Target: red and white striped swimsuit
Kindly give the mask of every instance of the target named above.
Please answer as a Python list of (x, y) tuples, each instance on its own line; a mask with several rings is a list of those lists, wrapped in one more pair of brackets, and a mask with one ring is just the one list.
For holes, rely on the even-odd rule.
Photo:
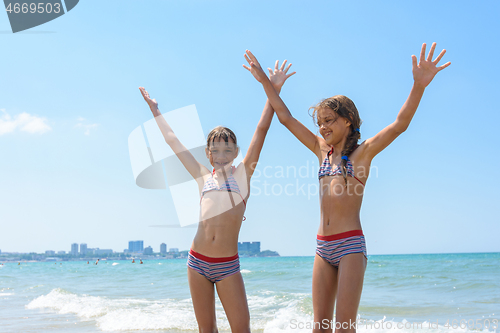
[[(338, 267), (341, 259), (346, 255), (353, 253), (363, 253), (366, 258), (367, 254), (365, 240), (362, 230), (352, 230), (345, 232), (326, 236), (322, 235), (317, 235), (317, 247), (316, 252), (319, 256), (327, 261), (334, 267)], [(319, 170), (318, 177), (320, 179), (326, 176), (331, 176), (342, 175), (340, 164), (333, 170), (328, 157), (333, 153), (333, 147), (327, 154)], [(364, 186), (365, 184), (355, 176), (352, 164), (349, 158), (347, 156), (347, 163), (346, 167), (347, 171), (347, 175), (356, 179)]]
[[(320, 167), (318, 174), (318, 178), (320, 179), (323, 177), (327, 176), (331, 176), (342, 175), (341, 168), (340, 164), (333, 170), (329, 160), (329, 156), (333, 153), (333, 146), (330, 151), (327, 154), (323, 162)], [(349, 158), (347, 156), (347, 165), (346, 167), (347, 171), (347, 175), (356, 179), (357, 180), (364, 186), (365, 184), (354, 175), (353, 165), (352, 164)]]

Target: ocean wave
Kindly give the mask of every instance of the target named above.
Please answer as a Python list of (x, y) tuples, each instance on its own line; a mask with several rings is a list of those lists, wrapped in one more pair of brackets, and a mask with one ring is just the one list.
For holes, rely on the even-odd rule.
[(192, 330), (197, 329), (196, 321), (190, 300), (159, 300), (155, 301), (143, 299), (115, 299), (104, 297), (74, 294), (58, 287), (45, 295), (39, 296), (26, 305), (26, 309), (51, 309), (58, 314), (73, 314), (83, 320), (95, 320), (96, 324), (101, 330), (106, 331), (172, 329), (183, 329)]
[[(56, 313), (63, 314), (73, 314), (83, 321), (94, 321), (96, 327), (103, 331), (156, 330), (183, 330), (189, 332), (197, 332), (198, 330), (191, 299), (161, 299), (157, 300), (128, 298), (114, 298), (76, 294), (57, 287), (45, 295), (37, 297), (26, 305), (26, 309), (50, 309)], [(300, 293), (279, 292), (270, 290), (262, 290), (247, 296), (251, 319), (251, 331), (269, 333), (293, 332), (295, 333), (310, 332), (313, 319), (312, 299), (310, 294)], [(369, 320), (361, 321), (357, 332), (364, 333), (431, 333), (461, 333), (470, 332), (468, 328), (454, 328), (427, 322), (422, 322), (420, 326), (415, 327), (410, 325), (406, 320), (397, 321), (393, 319), (387, 321), (385, 316), (379, 321)], [(217, 298), (216, 305), (217, 320), (218, 328), (222, 331), (229, 331), (230, 327), (221, 304)], [(394, 308), (388, 307), (385, 313), (393, 313)], [(371, 312), (367, 308), (359, 310), (363, 312)], [(380, 306), (376, 311), (380, 313)]]
[[(115, 299), (106, 297), (85, 295), (79, 295), (57, 287), (45, 295), (35, 298), (24, 307), (28, 309), (48, 309), (60, 314), (73, 314), (85, 321), (94, 320), (97, 327), (104, 331), (151, 330), (184, 330), (197, 332), (198, 328), (192, 305), (191, 299), (172, 299), (154, 300), (125, 298)], [(306, 321), (311, 319), (312, 306), (310, 295), (306, 294), (268, 292), (264, 292), (257, 295), (248, 295), (248, 302), (249, 308), (252, 315), (251, 326), (253, 330), (268, 332), (281, 332), (287, 329), (289, 320), (296, 317)], [(230, 331), (230, 327), (221, 304), (217, 299), (216, 306), (218, 329)], [(303, 309), (307, 309), (306, 314)]]

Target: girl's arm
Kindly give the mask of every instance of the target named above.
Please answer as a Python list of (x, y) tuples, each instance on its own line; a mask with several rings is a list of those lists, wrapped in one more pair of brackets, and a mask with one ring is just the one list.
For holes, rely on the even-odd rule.
[(151, 99), (147, 91), (143, 87), (139, 87), (140, 90), (145, 100), (148, 104), (163, 135), (167, 144), (168, 144), (184, 166), (194, 179), (197, 180), (201, 179), (205, 174), (209, 174), (208, 169), (197, 161), (190, 152), (179, 140), (158, 109), (158, 104), (155, 99)]
[(286, 127), (308, 148), (312, 151), (321, 159), (320, 142), (324, 142), (324, 140), (314, 134), (306, 127), (291, 115), (290, 111), (288, 109), (273, 87), (271, 83), (262, 69), (255, 56), (247, 49), (245, 57), (250, 64), (250, 68), (246, 67), (263, 86), (269, 102), (276, 113), (281, 123)]
[[(262, 147), (273, 117), (274, 111), (268, 99), (267, 100), (260, 120), (254, 134), (243, 162), (246, 168), (248, 177), (250, 178), (254, 171), (259, 158)], [(274, 90), (279, 94), (280, 91), (285, 81), (296, 72), (286, 75), (291, 66), (290, 63), (285, 70), (286, 59), (282, 64), (280, 68), (278, 68), (279, 63), (278, 59), (275, 64), (275, 68), (274, 73), (269, 67), (270, 79)], [(243, 65), (246, 69), (252, 71), (249, 67)], [(249, 60), (245, 54), (245, 58), (249, 61)]]
[(402, 107), (397, 117), (396, 121), (385, 128), (373, 137), (365, 141), (362, 148), (363, 156), (371, 160), (391, 143), (402, 133), (407, 129), (416, 111), (422, 97), (425, 89), (430, 83), (438, 72), (447, 67), (452, 63), (450, 62), (438, 67), (437, 65), (447, 50), (442, 50), (436, 59), (432, 61), (436, 43), (433, 43), (429, 52), (427, 59), (425, 59), (426, 44), (424, 43), (421, 48), (420, 60), (417, 64), (417, 57), (412, 55), (413, 70), (414, 83), (408, 98)]

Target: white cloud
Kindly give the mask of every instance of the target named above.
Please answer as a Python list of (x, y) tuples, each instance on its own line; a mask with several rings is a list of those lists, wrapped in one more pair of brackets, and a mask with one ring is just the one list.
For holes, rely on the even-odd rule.
[(43, 134), (53, 129), (48, 125), (48, 120), (45, 118), (32, 115), (25, 112), (22, 113), (13, 117), (7, 113), (5, 109), (0, 109), (1, 113), (0, 118), (0, 135), (11, 133), (18, 130), (32, 134)]
[(86, 135), (90, 135), (90, 131), (98, 127), (100, 125), (98, 124), (87, 124), (85, 118), (81, 117), (80, 117), (77, 118), (78, 124), (75, 125), (75, 127), (83, 128), (84, 130), (84, 134)]

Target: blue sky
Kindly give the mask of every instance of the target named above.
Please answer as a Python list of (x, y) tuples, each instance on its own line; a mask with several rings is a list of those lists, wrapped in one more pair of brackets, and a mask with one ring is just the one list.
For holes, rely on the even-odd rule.
[[(362, 118), (361, 139), (368, 139), (393, 121), (408, 95), (412, 84), (411, 54), (418, 55), (423, 42), (447, 49), (443, 62), (453, 62), (430, 85), (408, 130), (372, 162), (379, 175), (373, 173), (367, 184), (361, 216), (369, 254), (500, 251), (498, 243), (499, 219), (494, 207), (499, 203), (497, 171), (500, 163), (494, 125), (500, 120), (497, 104), (500, 64), (494, 59), (499, 50), (499, 2), (411, 2), (257, 1), (250, 3), (226, 1), (81, 1), (72, 11), (55, 20), (21, 33), (11, 34), (7, 14), (0, 14), (0, 61), (0, 249), (5, 252), (41, 252), (47, 250), (69, 250), (72, 242), (122, 251), (130, 240), (141, 240), (158, 252), (160, 243), (187, 250), (197, 229), (149, 227), (155, 225), (178, 223), (169, 190), (146, 190), (135, 186), (128, 151), (128, 135), (152, 116), (137, 88), (144, 85), (165, 112), (195, 103), (205, 136), (214, 127), (221, 124), (233, 129), (243, 150), (247, 148), (265, 102), (264, 90), (242, 66), (244, 49), (252, 50), (264, 67), (271, 67), (276, 59), (288, 59), (297, 73), (283, 86), (282, 97), (295, 117), (316, 132), (307, 109), (324, 98), (343, 93), (355, 102)], [(261, 241), (262, 249), (276, 250), (282, 255), (313, 255), (319, 219), (318, 195), (256, 195), (256, 190), (249, 201), (240, 241)], [(317, 167), (316, 158), (274, 118), (258, 166), (275, 172), (281, 167), (307, 168), (314, 174)], [(304, 178), (262, 176), (254, 179), (281, 187), (289, 183), (312, 187), (318, 184), (315, 175)]]

